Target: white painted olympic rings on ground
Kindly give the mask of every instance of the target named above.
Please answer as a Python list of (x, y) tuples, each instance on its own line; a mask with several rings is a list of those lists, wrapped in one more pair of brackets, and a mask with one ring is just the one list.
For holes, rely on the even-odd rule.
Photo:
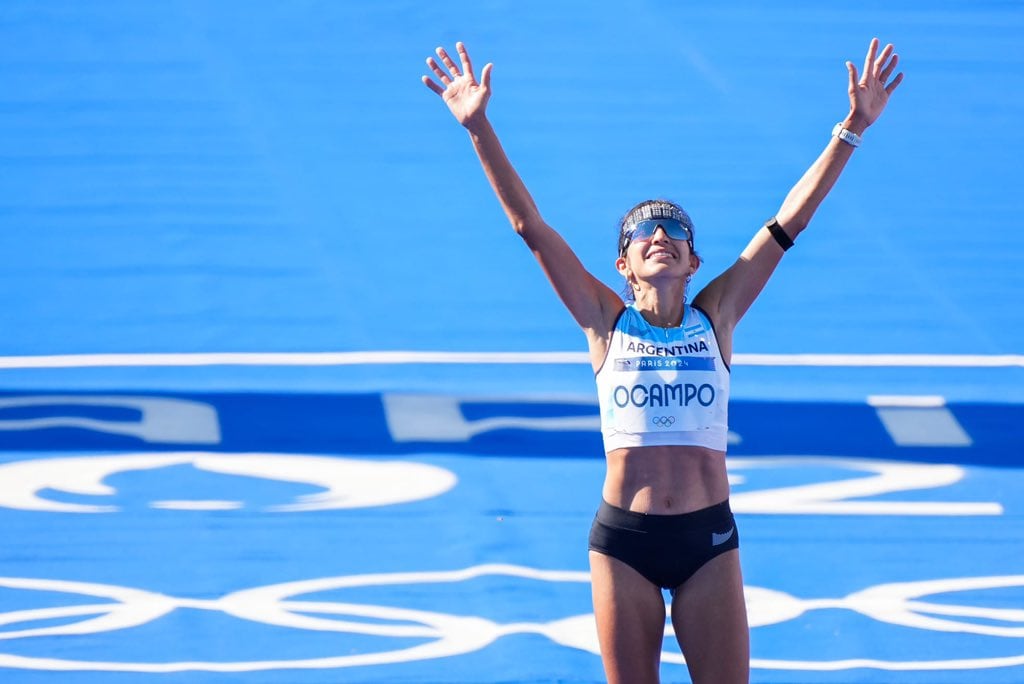
[[(577, 615), (549, 622), (500, 624), (483, 618), (387, 606), (294, 599), (300, 595), (350, 588), (463, 582), (481, 577), (500, 576), (544, 582), (589, 583), (587, 572), (542, 570), (512, 565), (481, 565), (461, 570), (330, 577), (271, 585), (238, 591), (214, 600), (179, 598), (127, 587), (69, 581), (0, 577), (0, 589), (68, 593), (110, 601), (0, 613), (0, 641), (13, 643), (31, 638), (91, 635), (142, 626), (181, 608), (213, 611), (258, 623), (299, 630), (355, 634), (385, 638), (423, 638), (423, 643), (393, 650), (314, 658), (224, 662), (179, 661), (161, 663), (63, 659), (0, 653), (0, 667), (54, 671), (107, 671), (149, 673), (192, 671), (237, 672), (283, 669), (323, 669), (390, 664), (455, 656), (478, 651), (505, 635), (537, 633), (560, 645), (599, 654), (592, 614)], [(893, 625), (927, 631), (958, 632), (1008, 639), (1024, 639), (1024, 610), (925, 602), (922, 597), (968, 591), (1024, 587), (1024, 575), (918, 581), (878, 585), (838, 599), (802, 599), (782, 592), (756, 587), (746, 587), (751, 628), (782, 623), (816, 610), (844, 609)], [(892, 661), (866, 657), (837, 660), (783, 660), (754, 657), (752, 667), (776, 670), (832, 671), (859, 668), (912, 671), (983, 669), (1024, 665), (1024, 654), (1001, 657)], [(78, 617), (84, 620), (38, 627), (17, 626)], [(665, 662), (684, 663), (682, 656), (675, 650), (663, 653)]]
[[(199, 471), (311, 485), (324, 491), (298, 498), (292, 502), (266, 508), (266, 512), (303, 512), (381, 506), (429, 499), (450, 491), (459, 482), (456, 474), (439, 466), (408, 460), (387, 460), (272, 453), (169, 452), (39, 458), (0, 464), (0, 508), (55, 513), (114, 513), (122, 510), (108, 499), (119, 493), (104, 481), (113, 475), (188, 464)], [(747, 484), (760, 471), (786, 469), (805, 471), (816, 466), (845, 472), (840, 477), (787, 486), (747, 487), (733, 493), (731, 501), (733, 512), (790, 515), (856, 515), (1001, 516), (1003, 505), (993, 501), (951, 501), (938, 496), (928, 501), (895, 499), (892, 495), (910, 491), (937, 490), (957, 484), (967, 475), (965, 469), (956, 465), (909, 463), (838, 457), (764, 457), (727, 459), (732, 484)], [(150, 501), (153, 508), (196, 510), (232, 510), (246, 507), (244, 500), (170, 501)], [(108, 497), (94, 503), (61, 501), (43, 495), (47, 492), (68, 492), (81, 496)]]
[[(300, 497), (293, 502), (267, 508), (268, 512), (301, 512), (383, 506), (432, 498), (450, 490), (457, 484), (457, 477), (447, 469), (414, 461), (365, 459), (295, 454), (261, 453), (170, 452), (40, 458), (0, 464), (0, 507), (33, 511), (63, 513), (112, 513), (121, 509), (110, 504), (72, 503), (43, 497), (43, 491), (72, 492), (79, 495), (108, 496), (118, 493), (104, 481), (113, 474), (187, 465), (204, 472), (258, 478), (287, 483), (302, 483), (322, 488), (321, 492)], [(244, 507), (244, 502), (228, 500), (211, 501), (167, 501), (150, 503), (152, 507), (209, 510), (227, 510)]]

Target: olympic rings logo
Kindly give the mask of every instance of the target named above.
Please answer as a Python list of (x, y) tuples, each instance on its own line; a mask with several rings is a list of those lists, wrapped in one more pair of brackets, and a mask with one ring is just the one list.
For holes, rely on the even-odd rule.
[(652, 423), (656, 426), (664, 428), (670, 427), (674, 424), (676, 420), (674, 416), (656, 416), (652, 418)]
[[(292, 629), (373, 637), (424, 640), (417, 645), (391, 650), (342, 655), (289, 660), (145, 662), (84, 661), (0, 653), (0, 667), (34, 670), (157, 673), (193, 671), (241, 672), (299, 668), (321, 669), (390, 664), (461, 655), (480, 650), (502, 637), (514, 634), (540, 634), (558, 645), (599, 654), (593, 614), (583, 614), (541, 623), (500, 624), (488, 619), (397, 607), (298, 599), (294, 596), (351, 588), (408, 585), (420, 589), (429, 584), (461, 582), (491, 575), (557, 583), (590, 583), (587, 572), (542, 570), (510, 565), (481, 565), (461, 570), (332, 577), (271, 585), (238, 591), (213, 599), (178, 598), (134, 588), (66, 581), (0, 577), (1, 589), (75, 594), (112, 601), (12, 611), (0, 615), (0, 641), (15, 641), (41, 637), (67, 637), (90, 635), (142, 626), (182, 608), (213, 611), (243, 620)], [(836, 599), (804, 599), (779, 591), (755, 587), (745, 587), (751, 628), (784, 623), (817, 610), (844, 609), (889, 625), (943, 633), (956, 632), (1003, 638), (1024, 638), (1024, 616), (1021, 611), (951, 603), (948, 596), (935, 603), (920, 600), (931, 595), (1024, 587), (1024, 574), (882, 584)], [(757, 669), (825, 671), (865, 668), (899, 671), (969, 670), (1024, 665), (1024, 654), (957, 659), (896, 661), (858, 657), (849, 659), (805, 661), (760, 658), (755, 655), (750, 664)], [(677, 651), (663, 653), (663, 661), (680, 664), (685, 662)], [(52, 623), (82, 617), (78, 622)]]

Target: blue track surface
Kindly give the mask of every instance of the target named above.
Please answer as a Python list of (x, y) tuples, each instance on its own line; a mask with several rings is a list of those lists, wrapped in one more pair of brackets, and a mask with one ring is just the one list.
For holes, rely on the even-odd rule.
[[(742, 535), (756, 682), (987, 684), (1024, 681), (1024, 311), (1022, 141), (1011, 133), (1024, 117), (1024, 9), (1018, 2), (862, 3), (855, 9), (799, 2), (697, 8), (681, 3), (493, 2), (467, 10), (392, 0), (377, 3), (13, 2), (0, 10), (0, 508), (0, 681), (36, 683), (599, 682), (586, 569), (586, 537), (604, 473), (591, 376), (586, 364), (556, 354), (583, 350), (584, 340), (506, 224), (462, 132), (418, 78), (433, 47), (464, 39), (478, 64), (495, 62), (492, 118), (543, 212), (595, 274), (618, 288), (612, 263), (615, 220), (647, 196), (671, 196), (692, 211), (704, 264), (697, 287), (728, 265), (822, 147), (846, 106), (844, 59), (859, 61), (872, 34), (897, 44), (908, 78), (799, 243), (737, 332), (729, 468)], [(306, 353), (295, 362), (254, 357), (207, 366), (204, 353)], [(663, 680), (688, 681), (676, 645), (667, 638)], [(392, 357), (321, 364), (320, 352), (396, 352)], [(474, 352), (535, 354), (515, 362), (471, 361)], [(826, 361), (780, 360), (786, 354), (822, 354)], [(424, 361), (409, 350), (450, 354)]]

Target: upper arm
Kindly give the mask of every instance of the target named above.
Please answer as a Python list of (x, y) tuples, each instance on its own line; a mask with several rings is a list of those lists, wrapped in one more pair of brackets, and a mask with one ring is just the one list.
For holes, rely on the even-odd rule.
[(621, 300), (615, 292), (587, 271), (565, 240), (553, 229), (544, 222), (519, 231), (521, 236), (535, 257), (559, 297), (576, 321), (592, 341), (594, 337), (603, 338), (609, 334), (616, 318), (623, 305)]
[(735, 263), (708, 284), (695, 298), (694, 303), (706, 310), (720, 328), (730, 331), (743, 316), (763, 289), (782, 258), (783, 251), (767, 229), (762, 227), (754, 236)]

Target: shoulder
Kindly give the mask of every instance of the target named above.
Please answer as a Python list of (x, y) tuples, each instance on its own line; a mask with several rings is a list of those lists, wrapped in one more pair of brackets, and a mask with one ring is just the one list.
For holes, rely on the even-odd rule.
[(587, 338), (591, 362), (595, 373), (599, 372), (602, 367), (607, 356), (615, 333), (623, 324), (627, 320), (632, 307), (628, 306), (617, 297), (615, 302), (611, 302), (603, 311), (601, 328), (584, 328), (584, 332)]
[(691, 307), (694, 312), (710, 329), (721, 354), (727, 365), (731, 365), (733, 331), (735, 323), (720, 315), (719, 310), (707, 308), (698, 295)]
[(690, 314), (707, 327), (714, 331), (715, 327), (715, 322), (711, 315), (705, 310), (701, 304), (695, 302), (687, 306), (688, 310), (692, 313)]

